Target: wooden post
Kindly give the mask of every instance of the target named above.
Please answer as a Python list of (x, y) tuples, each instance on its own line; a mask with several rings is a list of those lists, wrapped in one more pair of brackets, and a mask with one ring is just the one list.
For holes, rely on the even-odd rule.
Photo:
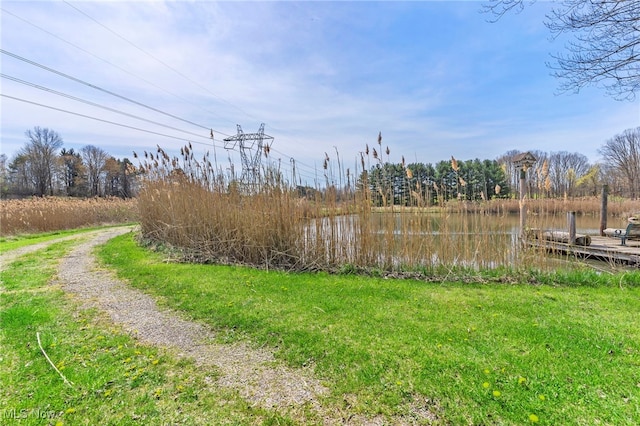
[(575, 245), (576, 241), (576, 213), (575, 211), (571, 211), (567, 213), (567, 218), (569, 230), (569, 244), (571, 245)]
[(523, 167), (520, 170), (520, 199), (519, 203), (520, 213), (520, 234), (521, 238), (525, 238), (526, 218), (525, 195), (526, 175), (526, 171)]
[(600, 232), (600, 236), (605, 236), (604, 231), (607, 227), (607, 213), (608, 191), (608, 185), (604, 184), (602, 188), (601, 200), (600, 221), (600, 226), (599, 230)]
[(526, 231), (526, 208), (525, 204), (526, 186), (526, 171), (536, 162), (536, 158), (529, 152), (524, 152), (513, 157), (513, 162), (517, 171), (518, 169), (520, 173), (519, 180), (520, 178), (520, 198), (519, 202), (520, 212), (520, 235), (524, 240)]

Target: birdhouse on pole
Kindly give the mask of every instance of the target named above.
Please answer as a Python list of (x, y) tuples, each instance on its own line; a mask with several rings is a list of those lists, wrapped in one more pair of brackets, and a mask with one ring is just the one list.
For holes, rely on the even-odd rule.
[(520, 179), (519, 183), (520, 185), (520, 200), (519, 204), (520, 210), (520, 234), (523, 239), (525, 237), (526, 221), (525, 192), (526, 186), (526, 171), (534, 165), (537, 160), (530, 152), (525, 152), (514, 156), (513, 161), (516, 169), (520, 171), (519, 175)]
[(516, 169), (520, 171), (522, 179), (522, 173), (526, 173), (527, 170), (534, 165), (537, 160), (534, 155), (529, 152), (524, 152), (513, 157), (513, 162)]

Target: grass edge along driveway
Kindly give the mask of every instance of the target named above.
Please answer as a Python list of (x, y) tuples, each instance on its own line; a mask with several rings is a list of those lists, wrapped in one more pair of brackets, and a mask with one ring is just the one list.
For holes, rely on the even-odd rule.
[[(84, 310), (55, 283), (57, 263), (77, 241), (53, 242), (47, 247), (20, 257), (3, 266), (0, 276), (3, 285), (0, 294), (0, 390), (0, 423), (28, 425), (123, 424), (187, 424), (192, 425), (229, 424), (293, 424), (292, 420), (275, 411), (247, 405), (235, 392), (212, 386), (216, 376), (216, 370), (199, 368), (191, 361), (179, 358), (169, 351), (141, 344), (126, 334), (97, 310)], [(51, 359), (59, 373), (48, 362), (43, 353)]]
[(132, 234), (111, 240), (100, 252), (101, 258), (134, 286), (158, 297), (165, 304), (213, 327), (222, 340), (245, 340), (274, 349), (278, 357), (292, 366), (311, 365), (333, 394), (327, 402), (340, 410), (368, 414), (402, 415), (428, 409), (437, 423), (468, 424), (640, 424), (640, 288), (605, 286), (584, 287), (446, 283), (434, 284), (405, 280), (379, 279), (357, 276), (268, 272), (243, 267), (165, 263), (163, 257), (137, 246)]

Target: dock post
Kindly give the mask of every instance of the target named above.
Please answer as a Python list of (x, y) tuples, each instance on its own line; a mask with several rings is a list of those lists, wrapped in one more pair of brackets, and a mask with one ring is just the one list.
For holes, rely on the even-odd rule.
[(575, 211), (571, 211), (567, 213), (567, 218), (569, 230), (569, 244), (571, 245), (575, 245), (576, 243), (576, 213)]
[(600, 229), (599, 227), (600, 236), (605, 236), (604, 231), (607, 227), (607, 214), (608, 192), (608, 185), (604, 184), (602, 188), (601, 199), (600, 222)]

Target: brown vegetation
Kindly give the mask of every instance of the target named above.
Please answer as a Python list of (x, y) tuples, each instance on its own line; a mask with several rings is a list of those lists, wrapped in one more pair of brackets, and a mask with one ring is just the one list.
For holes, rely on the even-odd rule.
[[(601, 197), (582, 197), (580, 198), (565, 199), (549, 198), (526, 199), (526, 204), (527, 210), (532, 213), (540, 215), (564, 215), (570, 211), (574, 211), (579, 215), (584, 215), (599, 216), (601, 207)], [(455, 201), (447, 203), (446, 208), (449, 212), (461, 213), (460, 212), (503, 215), (506, 214), (519, 214), (519, 200), (515, 199), (493, 199), (487, 202), (459, 202)], [(640, 201), (636, 200), (622, 199), (615, 199), (609, 198), (607, 211), (609, 217), (625, 217), (640, 209)]]
[[(543, 269), (548, 263), (545, 256), (520, 249), (513, 226), (513, 214), (519, 211), (518, 200), (493, 200), (485, 202), (450, 201), (445, 208), (422, 207), (418, 199), (412, 201), (413, 208), (388, 205), (379, 211), (372, 208), (372, 196), (376, 190), (366, 183), (366, 173), (361, 171), (359, 181), (340, 189), (333, 186), (306, 192), (306, 197), (291, 186), (276, 172), (267, 169), (263, 181), (246, 184), (217, 172), (206, 156), (200, 161), (195, 160), (189, 147), (184, 147), (182, 159), (169, 157), (159, 147), (157, 155), (146, 153), (140, 170), (146, 175), (139, 196), (142, 235), (147, 241), (179, 248), (187, 259), (194, 261), (250, 264), (268, 268), (282, 268), (294, 270), (375, 270), (387, 272), (416, 271), (427, 273), (471, 269), (516, 268), (533, 263)], [(541, 226), (542, 217), (564, 214), (571, 209), (583, 214), (597, 215), (600, 209), (599, 199), (567, 200), (544, 199), (527, 201), (528, 210), (536, 217), (536, 226)], [(609, 201), (609, 211), (614, 215), (622, 215), (635, 208), (628, 201)], [(326, 180), (336, 181), (335, 175)]]
[(0, 235), (13, 235), (23, 233), (31, 233), (46, 232), (105, 224), (134, 222), (138, 220), (137, 201), (132, 199), (125, 200), (118, 198), (96, 198), (86, 199), (51, 197), (45, 198), (36, 197), (22, 200), (0, 200)]

